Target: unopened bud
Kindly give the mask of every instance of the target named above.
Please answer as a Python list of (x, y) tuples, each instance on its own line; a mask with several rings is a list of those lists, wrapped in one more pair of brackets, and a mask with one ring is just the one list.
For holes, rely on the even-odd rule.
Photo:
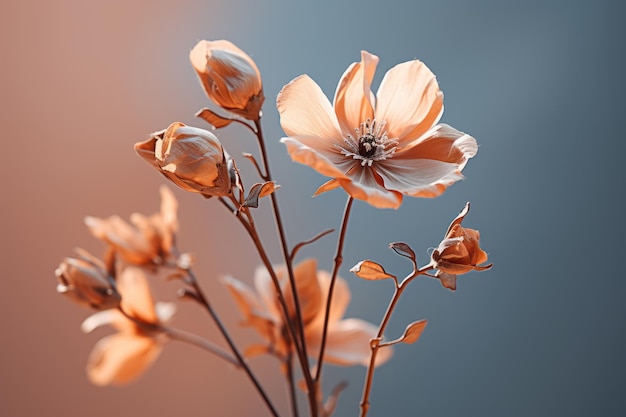
[(57, 286), (57, 292), (64, 294), (79, 304), (99, 310), (117, 307), (121, 299), (120, 295), (111, 283), (109, 276), (102, 266), (97, 265), (85, 259), (67, 258), (56, 269), (55, 274), (59, 282)]
[(246, 53), (230, 42), (225, 40), (210, 41), (202, 40), (190, 51), (190, 61), (199, 78), (204, 89), (209, 98), (219, 106), (228, 111), (250, 120), (259, 120), (260, 112), (264, 99), (261, 76), (256, 64)]

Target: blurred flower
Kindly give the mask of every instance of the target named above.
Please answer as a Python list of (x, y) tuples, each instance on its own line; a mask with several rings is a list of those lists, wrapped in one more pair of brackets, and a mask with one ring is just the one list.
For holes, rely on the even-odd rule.
[(148, 217), (138, 213), (132, 214), (130, 218), (131, 225), (118, 216), (114, 216), (104, 219), (89, 216), (85, 218), (85, 222), (93, 235), (107, 244), (117, 252), (125, 262), (139, 265), (153, 263), (158, 264), (169, 257), (173, 248), (174, 236), (178, 229), (177, 212), (177, 202), (172, 192), (165, 186), (161, 186), (160, 190), (161, 198), (160, 212)]
[(102, 339), (95, 346), (88, 359), (87, 372), (89, 378), (95, 385), (121, 385), (131, 382), (142, 374), (156, 359), (168, 338), (157, 329), (160, 324), (168, 321), (174, 313), (176, 305), (169, 303), (154, 303), (144, 269), (134, 266), (126, 266), (117, 278), (117, 287), (122, 297), (121, 308), (127, 315), (145, 324), (141, 325), (128, 318), (118, 309), (111, 309), (98, 312), (89, 317), (83, 322), (81, 327), (84, 332), (88, 333), (101, 326), (107, 324), (112, 326), (119, 331)]
[(87, 306), (96, 309), (105, 309), (116, 307), (120, 302), (120, 296), (116, 289), (112, 283), (112, 279), (106, 270), (105, 266), (101, 261), (86, 252), (78, 249), (80, 258), (68, 258), (64, 259), (55, 272), (55, 274), (59, 282), (57, 286), (57, 292), (66, 295), (79, 304)]
[(456, 275), (466, 273), (473, 270), (481, 271), (491, 268), (492, 264), (484, 266), (478, 265), (488, 261), (487, 253), (481, 249), (479, 245), (480, 235), (478, 230), (463, 228), (461, 224), (464, 218), (469, 211), (470, 207), (468, 202), (465, 207), (450, 225), (443, 240), (433, 252), (431, 256), (434, 268), (438, 270), (437, 276), (445, 287), (453, 290), (456, 289)]
[(224, 109), (250, 120), (259, 120), (260, 112), (264, 99), (261, 76), (256, 64), (248, 55), (232, 43), (226, 40), (209, 41), (203, 40), (196, 44), (190, 53), (190, 61), (199, 78), (206, 93), (211, 100)]
[[(275, 287), (267, 268), (259, 267), (255, 274), (255, 285), (258, 295), (243, 283), (231, 277), (227, 277), (223, 280), (245, 318), (244, 325), (254, 327), (267, 341), (268, 345), (256, 345), (249, 348), (247, 353), (273, 353), (283, 357), (291, 348), (284, 337), (287, 331), (277, 299)], [(342, 319), (350, 300), (350, 292), (346, 282), (338, 276), (334, 290), (330, 313), (325, 353), (325, 360), (336, 365), (352, 365), (357, 364), (368, 365), (371, 351), (370, 340), (376, 336), (378, 329), (372, 324), (356, 318)], [(319, 354), (326, 303), (331, 276), (327, 271), (316, 271), (316, 259), (306, 259), (294, 267), (294, 272), (300, 305), (308, 354), (316, 359)], [(283, 295), (287, 302), (290, 320), (295, 320), (295, 306), (285, 266), (276, 268)], [(392, 353), (388, 347), (379, 352), (377, 365), (389, 359)]]
[(445, 124), (437, 124), (443, 111), (443, 97), (434, 75), (422, 62), (415, 60), (399, 64), (386, 73), (375, 97), (370, 88), (378, 60), (377, 56), (362, 50), (361, 62), (353, 63), (343, 75), (338, 85), (332, 106), (316, 82), (303, 74), (284, 86), (276, 99), (282, 127), (289, 137), (281, 139), (294, 161), (310, 166), (321, 174), (333, 178), (318, 189), (316, 194), (342, 186), (351, 197), (363, 200), (376, 207), (385, 208), (399, 208), (403, 195), (419, 197), (435, 197), (445, 191), (446, 187), (463, 178), (461, 172), (468, 160), (477, 153), (477, 144), (474, 138)]
[(184, 190), (200, 193), (206, 196), (223, 196), (231, 193), (231, 185), (227, 155), (224, 151), (220, 142), (214, 134), (203, 129), (187, 126), (179, 122), (174, 122), (167, 129), (153, 133), (147, 141), (136, 143), (134, 147), (137, 153), (166, 177)]

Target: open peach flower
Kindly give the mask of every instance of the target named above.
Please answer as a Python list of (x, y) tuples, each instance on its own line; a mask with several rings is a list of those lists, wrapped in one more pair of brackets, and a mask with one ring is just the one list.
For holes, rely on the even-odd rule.
[(138, 213), (131, 214), (130, 224), (116, 215), (105, 219), (94, 217), (86, 217), (85, 222), (93, 235), (114, 249), (125, 262), (132, 264), (139, 264), (158, 263), (170, 256), (173, 246), (174, 236), (178, 229), (177, 210), (177, 202), (172, 192), (164, 186), (160, 187), (161, 198), (160, 212), (148, 217)]
[(480, 248), (480, 235), (478, 230), (465, 228), (461, 225), (470, 208), (470, 204), (468, 202), (464, 208), (452, 222), (449, 227), (443, 240), (433, 252), (431, 257), (434, 268), (438, 270), (437, 276), (445, 287), (455, 291), (456, 287), (456, 275), (465, 273), (475, 270), (481, 271), (491, 268), (492, 264), (481, 266), (480, 264), (487, 262), (488, 256), (486, 252)]
[[(168, 338), (156, 329), (149, 329), (136, 323), (128, 318), (117, 309), (111, 309), (98, 312), (89, 317), (83, 322), (81, 327), (83, 331), (88, 333), (101, 326), (107, 324), (116, 328), (118, 332), (105, 337), (98, 342), (91, 353), (88, 361), (87, 372), (89, 378), (95, 385), (123, 385), (136, 379), (156, 360)], [(156, 326), (169, 320), (175, 311), (175, 305), (170, 303), (154, 303), (144, 269), (134, 266), (128, 266), (117, 276), (117, 288), (122, 297), (121, 308), (129, 316), (151, 326)]]
[(311, 167), (321, 174), (333, 178), (318, 189), (317, 194), (341, 186), (351, 196), (380, 208), (399, 208), (403, 195), (419, 197), (434, 197), (439, 195), (451, 184), (463, 178), (461, 172), (468, 160), (477, 153), (477, 144), (474, 138), (445, 124), (437, 124), (443, 112), (443, 95), (433, 74), (422, 62), (415, 60), (395, 65), (385, 75), (375, 96), (370, 89), (379, 58), (363, 50), (360, 62), (352, 64), (340, 79), (332, 105), (315, 82), (306, 75), (301, 75), (282, 88), (277, 99), (281, 125), (288, 137), (281, 139), (293, 160)]
[[(272, 353), (282, 358), (292, 348), (283, 337), (287, 332), (271, 277), (266, 268), (258, 267), (254, 277), (257, 294), (245, 284), (231, 277), (226, 277), (224, 281), (245, 318), (243, 324), (254, 328), (266, 341), (268, 345), (256, 345), (249, 348), (247, 353)], [(342, 319), (350, 300), (350, 293), (347, 283), (342, 278), (337, 277), (332, 299), (324, 360), (330, 363), (341, 365), (368, 364), (370, 357), (370, 340), (376, 336), (377, 328), (372, 324), (356, 318)], [(304, 333), (308, 355), (316, 358), (319, 353), (324, 317), (325, 302), (327, 298), (331, 275), (325, 271), (317, 271), (317, 263), (315, 259), (307, 259), (294, 266), (294, 272), (304, 327)], [(281, 290), (286, 300), (290, 317), (295, 318), (295, 308), (285, 266), (276, 268), (277, 275), (282, 286)], [(377, 360), (377, 366), (391, 357), (392, 351), (389, 347), (380, 351)]]

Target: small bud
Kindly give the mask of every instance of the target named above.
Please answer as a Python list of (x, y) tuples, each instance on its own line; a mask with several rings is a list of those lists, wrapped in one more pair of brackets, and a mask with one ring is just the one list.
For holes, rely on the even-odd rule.
[(136, 143), (134, 147), (137, 153), (166, 177), (180, 187), (188, 191), (200, 193), (207, 197), (228, 195), (231, 191), (231, 182), (229, 174), (228, 162), (221, 144), (214, 134), (203, 129), (187, 126), (179, 122), (174, 122), (165, 130), (153, 133), (147, 141)]
[(225, 40), (210, 41), (202, 40), (190, 51), (190, 61), (199, 78), (206, 93), (211, 100), (223, 109), (243, 117), (249, 120), (258, 120), (264, 99), (261, 76), (256, 64), (246, 53), (230, 42)]
[(66, 258), (59, 266), (56, 270), (55, 274), (59, 282), (57, 286), (57, 292), (61, 293), (66, 295), (76, 302), (82, 305), (99, 310), (117, 307), (121, 299), (120, 295), (111, 283), (112, 281), (103, 267), (87, 259)]
[(475, 270), (485, 270), (491, 268), (492, 264), (481, 266), (479, 264), (486, 262), (488, 258), (487, 253), (480, 248), (479, 243), (480, 235), (478, 230), (463, 228), (461, 224), (464, 218), (469, 211), (469, 202), (457, 217), (451, 223), (443, 240), (433, 252), (431, 256), (434, 267), (439, 271), (437, 276), (445, 287), (454, 290), (456, 287), (456, 275), (465, 273)]

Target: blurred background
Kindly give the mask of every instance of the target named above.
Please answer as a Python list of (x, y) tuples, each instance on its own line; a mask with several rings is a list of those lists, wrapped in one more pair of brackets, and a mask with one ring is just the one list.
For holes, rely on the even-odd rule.
[[(0, 272), (3, 283), (0, 310), (0, 415), (10, 417), (53, 415), (78, 416), (195, 416), (266, 415), (266, 410), (243, 373), (191, 346), (172, 342), (143, 378), (125, 388), (99, 388), (90, 384), (83, 369), (92, 347), (108, 330), (84, 336), (78, 326), (89, 313), (55, 293), (54, 268), (79, 245), (99, 255), (103, 249), (82, 224), (84, 216), (150, 214), (159, 210), (158, 186), (166, 181), (135, 155), (131, 145), (175, 121), (207, 127), (192, 115), (208, 102), (188, 61), (188, 53), (199, 39), (229, 39), (251, 55), (263, 74), (266, 99), (263, 122), (291, 245), (328, 228), (338, 227), (346, 195), (340, 190), (309, 198), (325, 178), (287, 158), (274, 101), (282, 85), (307, 72), (331, 98), (342, 73), (365, 49), (381, 57), (374, 89), (388, 68), (416, 57), (432, 68), (446, 96), (443, 121), (476, 137), (481, 149), (464, 171), (466, 178), (437, 199), (406, 199), (399, 210), (376, 210), (359, 201), (354, 205), (341, 272), (352, 288), (352, 301), (347, 315), (378, 323), (393, 291), (389, 282), (362, 282), (347, 271), (361, 259), (374, 259), (398, 277), (409, 272), (410, 264), (386, 248), (390, 241), (405, 241), (415, 249), (422, 264), (467, 200), (473, 205), (464, 225), (481, 230), (482, 243), (495, 265), (491, 271), (461, 276), (455, 293), (433, 280), (415, 281), (403, 296), (386, 334), (396, 338), (410, 321), (425, 318), (430, 322), (418, 344), (398, 346), (393, 360), (376, 371), (370, 416), (622, 416), (626, 414), (625, 276), (622, 268), (624, 175), (620, 167), (626, 150), (623, 123), (625, 109), (623, 3), (618, 1), (301, 1), (189, 0), (167, 1), (8, 1), (0, 4), (3, 160)], [(196, 273), (239, 343), (257, 340), (252, 331), (237, 327), (240, 316), (217, 278), (229, 273), (249, 283), (259, 259), (237, 224), (220, 205), (176, 189), (180, 204), (180, 248), (198, 256)], [(350, 383), (338, 402), (336, 416), (356, 416), (365, 368), (327, 368), (324, 381), (327, 392), (344, 378)], [(216, 329), (197, 306), (182, 302), (174, 323), (223, 344)], [(251, 361), (280, 409), (286, 412), (285, 387), (272, 359)], [(257, 151), (247, 130), (233, 126), (217, 133), (232, 155)], [(331, 269), (336, 234), (304, 249), (302, 256), (318, 256), (321, 268)], [(266, 201), (257, 212), (274, 262), (281, 262)], [(175, 300), (177, 282), (156, 285), (159, 300)], [(239, 160), (244, 173), (253, 174), (248, 162)]]

